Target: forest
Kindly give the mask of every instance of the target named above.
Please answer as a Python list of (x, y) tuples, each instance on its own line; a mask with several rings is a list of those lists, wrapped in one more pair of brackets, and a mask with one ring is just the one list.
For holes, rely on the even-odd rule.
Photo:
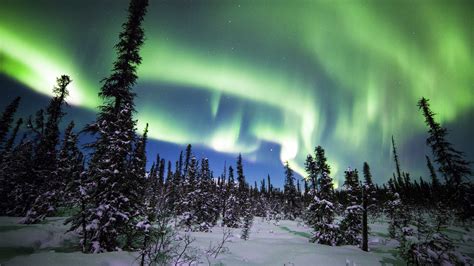
[[(240, 239), (246, 241), (252, 238), (252, 227), (257, 219), (277, 222), (287, 220), (300, 222), (311, 230), (310, 243), (331, 246), (353, 246), (370, 253), (371, 222), (383, 219), (387, 222), (389, 238), (396, 241), (396, 256), (409, 265), (472, 265), (472, 255), (459, 252), (459, 243), (447, 233), (450, 226), (456, 226), (470, 232), (472, 228), (474, 193), (471, 164), (449, 140), (448, 130), (439, 123), (428, 99), (422, 97), (417, 103), (420, 118), (424, 119), (426, 126), (426, 143), (432, 153), (426, 155), (426, 167), (431, 175), (424, 177), (414, 177), (401, 166), (395, 136), (391, 139), (394, 170), (387, 183), (379, 184), (374, 182), (369, 163), (361, 159), (359, 169), (347, 168), (344, 172), (344, 184), (339, 188), (334, 187), (330, 164), (322, 146), (315, 146), (313, 154), (308, 154), (305, 164), (306, 177), (299, 178), (288, 161), (283, 167), (284, 187), (275, 187), (270, 176), (252, 184), (247, 181), (242, 156), (237, 156), (235, 163), (224, 164), (221, 173), (212, 172), (208, 157), (198, 158), (193, 152), (192, 144), (174, 158), (147, 158), (148, 127), (137, 129), (134, 86), (138, 78), (137, 70), (141, 62), (140, 48), (146, 40), (142, 24), (148, 5), (148, 0), (130, 0), (127, 20), (123, 25), (115, 48), (116, 56), (110, 75), (102, 81), (99, 96), (102, 102), (98, 109), (95, 121), (84, 128), (76, 128), (73, 120), (67, 115), (68, 87), (75, 78), (67, 75), (58, 77), (49, 104), (28, 117), (16, 118), (16, 112), (22, 101), (18, 96), (4, 110), (0, 118), (0, 216), (22, 217), (19, 221), (23, 225), (43, 224), (50, 217), (66, 217), (64, 223), (69, 231), (76, 233), (75, 243), (83, 253), (105, 253), (117, 251), (130, 251), (137, 255), (135, 263), (142, 265), (193, 265), (203, 263), (203, 255), (195, 255), (190, 247), (193, 241), (188, 232), (211, 232), (221, 228), (240, 231)], [(226, 252), (225, 244), (231, 232), (224, 230), (222, 242), (206, 250), (207, 256), (216, 258)], [(79, 139), (85, 135), (91, 136), (94, 141), (80, 146)], [(68, 127), (61, 131), (60, 123), (70, 120)], [(151, 168), (147, 169), (147, 160), (152, 162)]]

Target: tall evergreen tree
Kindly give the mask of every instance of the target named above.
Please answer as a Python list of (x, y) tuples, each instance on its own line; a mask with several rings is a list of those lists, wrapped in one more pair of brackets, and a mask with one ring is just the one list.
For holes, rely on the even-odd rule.
[(247, 205), (245, 204), (247, 199), (250, 195), (247, 183), (245, 177), (243, 169), (243, 163), (241, 154), (239, 154), (236, 165), (237, 175), (237, 183), (238, 187), (237, 194), (237, 199), (239, 203), (240, 208), (239, 213), (238, 211), (240, 217), (245, 217), (250, 210), (245, 208)]
[(286, 162), (285, 165), (285, 173), (284, 196), (284, 203), (283, 210), (286, 218), (289, 219), (294, 219), (298, 208), (296, 198), (296, 189), (294, 183), (294, 174), (288, 162)]
[(331, 171), (326, 161), (323, 148), (319, 146), (315, 149), (316, 159), (313, 164), (308, 165), (314, 169), (307, 167), (307, 173), (311, 176), (312, 173), (317, 173), (314, 177), (317, 180), (318, 188), (317, 192), (313, 186), (310, 192), (312, 199), (306, 211), (305, 218), (307, 224), (312, 227), (314, 231), (313, 236), (310, 241), (327, 245), (337, 245), (339, 241), (338, 226), (334, 223), (335, 215), (335, 207), (332, 201), (334, 198), (333, 182), (327, 171)]
[(6, 107), (0, 118), (0, 147), (2, 147), (5, 141), (7, 135), (12, 123), (13, 123), (14, 116), (19, 105), (21, 98), (22, 97), (17, 97)]
[(363, 183), (364, 189), (364, 194), (367, 199), (367, 204), (368, 212), (372, 212), (372, 213), (376, 211), (376, 189), (374, 184), (372, 180), (372, 175), (371, 173), (369, 164), (366, 162), (364, 162), (363, 167), (364, 185)]
[(90, 145), (94, 149), (87, 174), (90, 186), (89, 191), (92, 195), (87, 217), (90, 240), (87, 250), (93, 252), (113, 251), (124, 245), (119, 242), (119, 236), (129, 235), (128, 233), (130, 220), (135, 213), (131, 208), (130, 199), (134, 197), (134, 188), (140, 187), (140, 180), (128, 178), (129, 174), (128, 167), (133, 152), (132, 148), (135, 137), (135, 128), (136, 122), (133, 118), (135, 94), (131, 90), (137, 79), (136, 69), (141, 62), (139, 51), (144, 41), (144, 32), (142, 28), (142, 23), (148, 4), (148, 0), (131, 0), (129, 5), (127, 21), (122, 25), (122, 31), (119, 35), (119, 41), (116, 46), (117, 58), (113, 65), (112, 75), (105, 79), (99, 95), (103, 98), (104, 102), (100, 109), (96, 122), (88, 127), (89, 131), (97, 134), (98, 140)]
[(418, 103), (418, 107), (422, 112), (425, 118), (425, 123), (429, 128), (428, 132), (429, 136), (425, 142), (431, 147), (433, 154), (435, 158), (435, 162), (439, 164), (439, 172), (442, 173), (445, 178), (447, 185), (456, 188), (460, 186), (464, 178), (472, 175), (469, 162), (464, 159), (464, 154), (454, 148), (452, 144), (447, 139), (448, 132), (446, 128), (444, 128), (434, 119), (435, 113), (431, 111), (430, 107), (429, 100), (425, 98), (421, 98)]
[(19, 118), (16, 123), (11, 135), (6, 142), (4, 148), (3, 153), (7, 153), (11, 151), (11, 150), (14, 146), (15, 141), (20, 128), (21, 127), (23, 123), (23, 119), (21, 118)]
[[(190, 144), (188, 144), (186, 148), (185, 158), (184, 165), (184, 176), (186, 176), (186, 173), (188, 169), (190, 162), (190, 161), (192, 157), (192, 145)], [(182, 159), (181, 152), (180, 157), (180, 164), (182, 164), (181, 161)]]
[(361, 204), (361, 189), (359, 185), (358, 174), (357, 169), (353, 170), (349, 168), (345, 172), (345, 177), (344, 188), (347, 196), (348, 204), (344, 213), (344, 216), (341, 222), (340, 228), (344, 237), (344, 243), (351, 245), (360, 245), (362, 238), (362, 219), (361, 221), (363, 210)]
[(9, 195), (16, 186), (18, 180), (15, 178), (17, 173), (11, 172), (10, 171), (14, 170), (10, 167), (15, 163), (12, 161), (14, 154), (12, 150), (14, 141), (15, 141), (18, 131), (23, 122), (22, 118), (18, 119), (15, 127), (11, 135), (7, 141), (5, 145), (4, 149), (0, 155), (0, 215), (6, 215), (12, 208), (14, 203), (10, 197), (9, 199)]
[(74, 124), (72, 120), (66, 129), (63, 140), (58, 159), (58, 175), (61, 179), (60, 188), (58, 189), (64, 190), (63, 196), (65, 199), (63, 203), (68, 207), (75, 207), (74, 205), (78, 202), (78, 198), (80, 194), (79, 187), (80, 189), (80, 176), (83, 170), (83, 161), (84, 157), (78, 146), (78, 135), (73, 132)]
[(225, 210), (223, 217), (223, 225), (228, 227), (235, 228), (239, 227), (240, 223), (240, 219), (239, 212), (240, 208), (239, 203), (237, 196), (238, 188), (235, 183), (233, 170), (232, 166), (229, 166), (228, 180), (227, 183), (228, 189), (228, 193)]
[[(17, 146), (12, 151), (10, 157), (3, 162), (0, 175), (7, 177), (8, 182), (5, 188), (7, 200), (8, 201), (0, 203), (6, 214), (12, 216), (24, 216), (33, 203), (36, 198), (38, 188), (34, 177), (33, 170), (35, 165), (34, 158), (34, 145), (33, 141), (29, 140), (25, 134)], [(3, 208), (3, 204), (5, 204), (5, 208)]]
[(392, 136), (392, 148), (394, 159), (395, 164), (396, 168), (396, 172), (397, 176), (396, 176), (398, 180), (401, 180), (401, 172), (399, 160), (397, 151), (396, 146), (393, 135)]
[(28, 211), (25, 218), (20, 222), (29, 224), (41, 222), (47, 215), (54, 213), (62, 197), (63, 187), (61, 186), (63, 177), (58, 176), (58, 152), (57, 147), (59, 143), (59, 124), (62, 118), (65, 114), (63, 111), (63, 106), (68, 93), (67, 87), (71, 81), (70, 76), (64, 75), (57, 79), (57, 85), (53, 90), (54, 96), (51, 100), (46, 111), (47, 117), (47, 121), (35, 152), (35, 166), (34, 170), (37, 189), (36, 198), (34, 203)]

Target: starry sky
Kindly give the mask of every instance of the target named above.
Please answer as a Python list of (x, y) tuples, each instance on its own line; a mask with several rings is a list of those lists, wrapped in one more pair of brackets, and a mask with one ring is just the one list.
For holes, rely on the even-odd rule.
[[(425, 146), (426, 130), (416, 104), (421, 96), (429, 98), (439, 121), (450, 130), (450, 139), (457, 148), (465, 152), (469, 160), (474, 161), (474, 125), (473, 5), (471, 1), (340, 0), (288, 1), (277, 0), (233, 1), (151, 0), (144, 24), (146, 40), (141, 52), (144, 61), (138, 71), (139, 81), (135, 88), (139, 132), (150, 122), (150, 141), (148, 151), (151, 159), (158, 153), (173, 161), (188, 142), (192, 143), (197, 157), (209, 157), (215, 173), (221, 174), (225, 162), (233, 164), (239, 152), (243, 154), (247, 179), (252, 182), (271, 174), (276, 185), (281, 185), (283, 178), (283, 162), (288, 160), (297, 173), (304, 174), (304, 160), (317, 144), (325, 148), (336, 182), (342, 184), (343, 172), (348, 166), (361, 169), (364, 161), (370, 162), (376, 182), (385, 182), (392, 174), (394, 167), (391, 154), (391, 136), (395, 136), (401, 159), (402, 169), (411, 172), (413, 177), (427, 176), (424, 155), (432, 152)], [(127, 1), (123, 0), (1, 0), (0, 17), (0, 101), (2, 108), (18, 94), (25, 98), (19, 112), (24, 116), (33, 113), (47, 103), (57, 76), (67, 74), (72, 77), (67, 120), (73, 119), (81, 126), (94, 120), (101, 80), (109, 74), (115, 54), (113, 48), (126, 16)]]

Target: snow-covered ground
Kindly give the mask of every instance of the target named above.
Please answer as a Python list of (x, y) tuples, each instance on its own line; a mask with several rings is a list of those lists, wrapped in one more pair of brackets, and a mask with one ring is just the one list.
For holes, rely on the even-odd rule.
[[(307, 242), (312, 230), (294, 221), (280, 221), (277, 225), (272, 221), (264, 221), (260, 218), (255, 218), (249, 240), (245, 241), (240, 238), (240, 229), (235, 229), (229, 242), (225, 245), (229, 250), (211, 261), (211, 265), (379, 265), (404, 265), (403, 261), (396, 257), (394, 248), (397, 244), (394, 240), (387, 240), (387, 226), (383, 223), (371, 223), (371, 234), (369, 244), (370, 252), (364, 252), (353, 246), (330, 247)], [(128, 252), (116, 252), (97, 254), (84, 254), (78, 251), (76, 236), (72, 233), (65, 233), (68, 227), (63, 225), (64, 218), (48, 218), (47, 223), (36, 225), (22, 225), (17, 223), (20, 218), (0, 217), (0, 265), (7, 265), (97, 265), (133, 265), (137, 264), (138, 253)], [(211, 233), (196, 232), (191, 234), (195, 239), (194, 248), (204, 251), (210, 244), (217, 244), (222, 237), (223, 231), (221, 227), (215, 227)], [(463, 253), (474, 257), (474, 233), (457, 228), (450, 228), (449, 233), (461, 243)], [(203, 254), (200, 259), (203, 265), (209, 264)]]

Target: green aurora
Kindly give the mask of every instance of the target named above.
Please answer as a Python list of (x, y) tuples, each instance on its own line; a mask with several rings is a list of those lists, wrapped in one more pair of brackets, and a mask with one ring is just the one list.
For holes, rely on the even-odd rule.
[[(426, 130), (415, 103), (422, 96), (429, 98), (442, 123), (449, 123), (474, 111), (473, 5), (468, 1), (372, 1), (319, 0), (315, 1), (216, 1), (151, 1), (145, 24), (146, 41), (142, 51), (143, 63), (139, 69), (139, 83), (136, 90), (139, 128), (143, 128), (146, 122), (150, 123), (150, 136), (155, 139), (176, 144), (198, 144), (218, 152), (235, 154), (242, 152), (245, 157), (258, 161), (267, 160), (261, 151), (264, 142), (279, 145), (281, 162), (288, 160), (300, 175), (304, 173), (304, 160), (317, 144), (325, 147), (335, 176), (351, 163), (368, 161), (386, 175), (377, 179), (384, 182), (393, 170), (390, 158), (390, 141), (392, 134), (401, 145)], [(3, 0), (0, 12), (0, 72), (37, 92), (48, 95), (57, 75), (68, 73), (73, 79), (70, 103), (93, 111), (101, 102), (97, 95), (100, 80), (107, 75), (114, 57), (113, 45), (125, 15), (126, 1), (49, 1)], [(182, 98), (196, 96), (195, 101)]]

